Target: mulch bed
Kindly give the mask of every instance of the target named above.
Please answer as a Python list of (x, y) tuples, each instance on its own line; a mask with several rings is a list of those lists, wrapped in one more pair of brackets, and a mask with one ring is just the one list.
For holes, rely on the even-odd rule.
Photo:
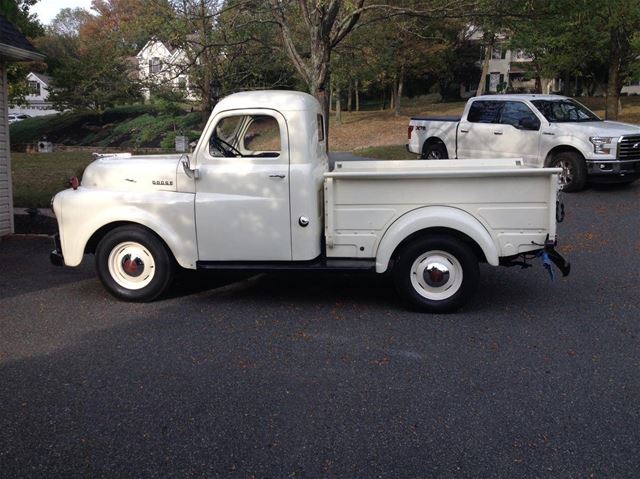
[(52, 235), (57, 233), (57, 223), (56, 219), (48, 216), (41, 215), (15, 214), (14, 218), (15, 234), (39, 234)]

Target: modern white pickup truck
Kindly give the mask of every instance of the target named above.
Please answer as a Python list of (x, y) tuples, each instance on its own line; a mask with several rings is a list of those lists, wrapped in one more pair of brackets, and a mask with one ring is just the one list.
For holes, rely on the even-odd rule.
[(560, 179), (564, 191), (580, 191), (585, 185), (587, 180), (625, 183), (635, 181), (640, 175), (640, 126), (602, 120), (587, 108), (571, 98), (554, 95), (494, 95), (476, 97), (469, 100), (461, 117), (416, 117), (411, 119), (408, 131), (408, 151), (420, 155), (422, 159), (471, 158), (522, 158), (526, 166), (535, 167), (559, 167), (563, 169)]
[(51, 257), (53, 263), (78, 266), (86, 253), (94, 253), (98, 276), (108, 291), (123, 300), (148, 301), (158, 297), (170, 284), (176, 267), (207, 270), (367, 270), (383, 273), (392, 269), (398, 291), (414, 308), (426, 311), (451, 311), (463, 304), (479, 283), (479, 264), (528, 266), (528, 260), (541, 255), (549, 269), (553, 261), (565, 276), (570, 266), (554, 249), (556, 237), (556, 215), (559, 169), (527, 168), (515, 160), (445, 161), (381, 161), (339, 162), (329, 171), (325, 142), (325, 125), (320, 105), (312, 96), (297, 92), (267, 91), (234, 94), (218, 102), (193, 153), (180, 156), (132, 156), (125, 154), (100, 157), (86, 168), (81, 183), (54, 196), (53, 207), (60, 228)]

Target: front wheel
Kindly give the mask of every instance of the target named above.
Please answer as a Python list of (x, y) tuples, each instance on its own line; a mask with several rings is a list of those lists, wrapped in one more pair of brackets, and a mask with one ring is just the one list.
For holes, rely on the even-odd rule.
[(111, 294), (120, 299), (141, 302), (151, 301), (163, 293), (171, 283), (175, 269), (173, 257), (162, 242), (150, 231), (139, 226), (131, 226), (119, 227), (109, 232), (100, 242), (96, 250), (95, 258), (97, 274), (103, 285)]
[(454, 311), (463, 305), (476, 290), (479, 282), (479, 267), (477, 257), (469, 246), (457, 238), (441, 235), (434, 235), (412, 241), (401, 250), (394, 269), (394, 279), (397, 290), (404, 300), (415, 309), (426, 312), (444, 313)]
[(578, 153), (566, 151), (555, 155), (550, 163), (551, 167), (563, 168), (558, 179), (564, 192), (574, 192), (582, 190), (585, 186), (587, 179), (587, 171), (584, 159)]

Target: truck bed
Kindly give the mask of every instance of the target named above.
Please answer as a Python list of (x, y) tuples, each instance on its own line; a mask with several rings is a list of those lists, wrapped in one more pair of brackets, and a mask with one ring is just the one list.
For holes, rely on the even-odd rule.
[(454, 122), (458, 122), (460, 121), (462, 117), (460, 116), (431, 116), (427, 117), (412, 117), (411, 120), (420, 121), (435, 121)]
[(441, 210), (459, 210), (480, 221), (490, 235), (502, 257), (539, 249), (548, 234), (552, 238), (555, 234), (555, 207), (558, 169), (524, 168), (520, 159), (483, 159), (479, 160), (405, 161), (376, 161), (336, 162), (334, 170), (325, 174), (325, 234), (327, 242), (327, 257), (374, 258), (382, 237), (397, 220), (407, 213), (424, 208), (437, 207)]

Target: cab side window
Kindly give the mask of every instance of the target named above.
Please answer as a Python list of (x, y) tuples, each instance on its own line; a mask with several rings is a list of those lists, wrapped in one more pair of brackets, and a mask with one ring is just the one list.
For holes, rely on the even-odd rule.
[(280, 136), (280, 130), (278, 122), (274, 117), (267, 115), (236, 115), (223, 118), (217, 124), (214, 131), (209, 140), (209, 154), (214, 157), (278, 157), (281, 151)]
[(538, 129), (540, 125), (540, 121), (537, 117), (527, 105), (521, 102), (515, 101), (506, 101), (501, 111), (500, 119), (500, 123), (514, 126), (515, 128)]
[(261, 116), (251, 116), (248, 127), (244, 136), (243, 144), (244, 156), (278, 156), (281, 150), (280, 139), (280, 131), (278, 123), (274, 117), (265, 115)]
[(483, 100), (481, 101), (474, 101), (471, 105), (467, 117), (467, 121), (477, 123), (499, 123), (500, 111), (504, 102), (496, 101), (487, 101)]

